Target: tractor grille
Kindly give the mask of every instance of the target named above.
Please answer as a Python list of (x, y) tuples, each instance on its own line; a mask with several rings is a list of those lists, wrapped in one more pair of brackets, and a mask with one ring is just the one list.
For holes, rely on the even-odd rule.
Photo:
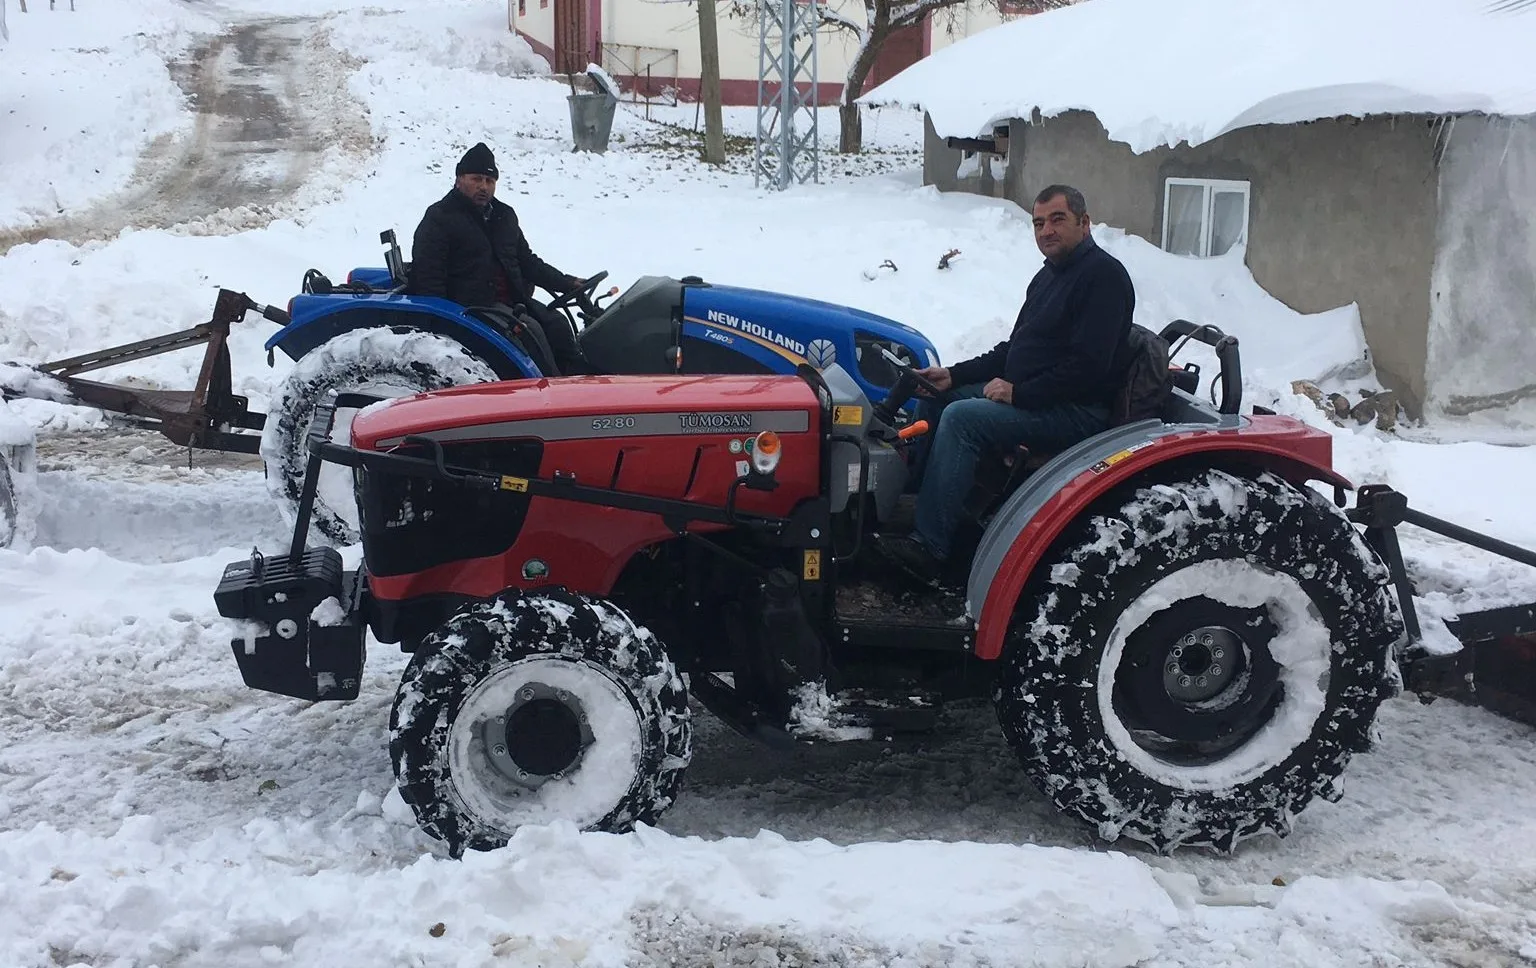
[[(417, 573), (444, 563), (501, 554), (514, 545), (526, 516), (530, 496), (525, 493), (468, 488), (451, 481), (400, 475), (376, 470), (359, 469), (354, 480), (361, 519), (361, 536), (368, 569), (375, 576), (396, 576)], [(444, 460), (447, 465), (516, 476), (536, 476), (542, 454), (542, 441), (496, 441), (444, 444)], [(417, 457), (431, 457), (426, 449), (412, 445), (400, 447), (394, 452)]]

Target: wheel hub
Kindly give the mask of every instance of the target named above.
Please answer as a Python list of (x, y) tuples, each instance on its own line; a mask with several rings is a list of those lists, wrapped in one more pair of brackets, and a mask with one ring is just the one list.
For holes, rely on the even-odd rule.
[(1116, 675), (1113, 705), (1138, 745), (1170, 761), (1191, 764), (1218, 759), (1227, 750), (1246, 742), (1268, 719), (1280, 690), (1278, 669), (1267, 648), (1276, 631), (1264, 608), (1234, 608), (1199, 595), (1176, 603), (1155, 614), (1127, 638), (1125, 656)]
[(567, 690), (532, 681), (519, 688), (511, 705), (501, 714), (487, 719), (482, 726), (482, 735), (488, 757), (498, 772), (522, 786), (535, 789), (552, 779), (560, 779), (578, 764), (584, 751), (594, 740), (587, 712), (578, 698)]
[(1203, 626), (1185, 634), (1170, 648), (1168, 662), (1164, 665), (1163, 684), (1170, 697), (1181, 702), (1202, 702), (1217, 696), (1232, 683), (1243, 660), (1244, 640), (1235, 632), (1222, 626)]

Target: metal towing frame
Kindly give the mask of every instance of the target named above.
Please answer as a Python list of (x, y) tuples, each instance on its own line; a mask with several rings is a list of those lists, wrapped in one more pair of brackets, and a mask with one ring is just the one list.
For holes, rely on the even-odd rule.
[[(285, 310), (256, 303), (243, 293), (220, 288), (211, 319), (192, 328), (45, 363), (28, 368), (57, 381), (71, 394), (67, 402), (121, 414), (183, 446), (257, 454), (266, 415), (249, 411), (247, 398), (233, 393), (231, 361), (227, 343), (232, 325), (241, 321), (252, 309), (281, 327), (290, 321)], [(134, 388), (79, 378), (79, 374), (199, 345), (207, 345), (193, 390), (162, 390)], [(33, 392), (5, 389), (5, 398), (34, 396)]]

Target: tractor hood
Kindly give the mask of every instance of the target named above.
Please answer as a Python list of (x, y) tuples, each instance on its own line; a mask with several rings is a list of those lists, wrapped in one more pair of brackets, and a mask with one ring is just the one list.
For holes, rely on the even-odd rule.
[(682, 335), (725, 345), (772, 368), (782, 365), (775, 357), (797, 364), (807, 362), (820, 369), (835, 362), (852, 372), (867, 368), (879, 371), (878, 386), (888, 386), (885, 361), (876, 347), (881, 345), (918, 366), (938, 365), (939, 358), (931, 342), (913, 327), (866, 311), (810, 298), (737, 287), (708, 284), (684, 287)]
[(599, 376), (511, 381), (464, 386), (379, 402), (361, 412), (351, 426), (352, 445), (365, 449), (386, 449), (401, 444), (408, 435), (423, 435), (443, 442), (528, 437), (550, 440), (691, 434), (754, 434), (764, 431), (803, 432), (813, 428), (812, 414), (819, 406), (815, 390), (801, 378), (781, 376), (706, 375), (694, 377), (636, 376)]

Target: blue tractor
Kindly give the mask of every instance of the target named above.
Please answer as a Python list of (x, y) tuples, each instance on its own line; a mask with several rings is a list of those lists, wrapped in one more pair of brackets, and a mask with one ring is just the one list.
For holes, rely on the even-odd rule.
[[(409, 268), (391, 230), (380, 236), (387, 248), (384, 268), (354, 268), (344, 283), (334, 284), (315, 269), (306, 274), (302, 293), (291, 300), (286, 313), (256, 306), (282, 327), (265, 343), (270, 363), (277, 350), (296, 362), (276, 389), (262, 429), (260, 452), (267, 464), (269, 488), (291, 517), (302, 497), (309, 455), (305, 443), (317, 407), (334, 393), (338, 404), (331, 438), (345, 443), (352, 416), (361, 408), (390, 398), (470, 383), (558, 376), (539, 325), (517, 308), (465, 307), (445, 299), (406, 295)], [(849, 372), (872, 402), (882, 402), (904, 368), (940, 364), (934, 344), (912, 327), (875, 314), (812, 299), (705, 282), (697, 277), (643, 276), (620, 295), (616, 286), (597, 294), (607, 272), (599, 272), (576, 291), (555, 297), (549, 304), (572, 327), (590, 370), (600, 374), (792, 374), (804, 363), (820, 369), (837, 362)], [(319, 479), (310, 521), (321, 539), (340, 545), (359, 538), (350, 473), (329, 466)]]

